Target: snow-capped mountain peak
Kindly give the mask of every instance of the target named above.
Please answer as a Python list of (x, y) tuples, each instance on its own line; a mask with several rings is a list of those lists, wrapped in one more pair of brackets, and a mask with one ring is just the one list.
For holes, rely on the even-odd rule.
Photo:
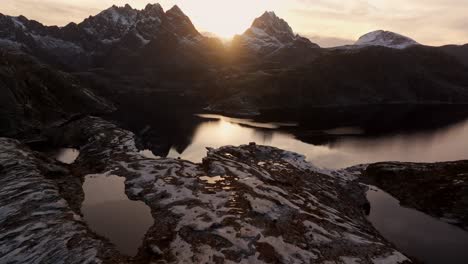
[(126, 7), (118, 7), (114, 5), (111, 7), (103, 11), (95, 17), (100, 17), (106, 19), (115, 23), (127, 25), (133, 24), (136, 18), (137, 14), (137, 10), (135, 10), (128, 4), (124, 6)]
[(89, 18), (79, 25), (82, 28), (89, 34), (107, 44), (117, 42), (129, 36), (133, 39), (140, 39), (142, 44), (146, 44), (156, 37), (161, 30), (170, 32), (182, 38), (192, 38), (200, 35), (189, 19), (178, 6), (174, 6), (165, 13), (160, 4), (149, 4), (142, 10), (134, 9), (129, 5), (122, 7), (113, 6), (103, 11), (97, 15)]
[(410, 38), (393, 32), (381, 30), (377, 30), (366, 34), (360, 37), (359, 40), (354, 45), (361, 46), (381, 46), (398, 49), (404, 49), (411, 46), (418, 45), (420, 44), (414, 40)]
[(292, 29), (286, 21), (279, 17), (273, 12), (267, 11), (259, 17), (255, 19), (250, 28), (242, 35), (236, 37), (235, 42), (248, 49), (254, 52), (262, 55), (274, 53), (283, 48), (292, 47), (299, 45), (303, 48), (305, 47), (314, 48), (319, 47), (307, 39), (295, 34)]
[(296, 37), (292, 29), (286, 21), (278, 17), (274, 12), (270, 12), (266, 11), (263, 15), (256, 19), (254, 21), (251, 28), (259, 29), (270, 35), (273, 35), (280, 38), (280, 40), (286, 38), (290, 39)]

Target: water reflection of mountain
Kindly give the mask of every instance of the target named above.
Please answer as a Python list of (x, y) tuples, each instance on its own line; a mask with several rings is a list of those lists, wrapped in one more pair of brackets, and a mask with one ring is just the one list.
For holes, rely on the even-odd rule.
[(196, 129), (204, 120), (193, 115), (194, 102), (184, 100), (184, 97), (174, 92), (162, 95), (159, 93), (153, 95), (145, 93), (139, 94), (124, 94), (119, 100), (119, 110), (106, 117), (115, 121), (124, 128), (133, 132), (137, 135), (142, 148), (151, 150), (155, 155), (162, 156), (167, 156), (171, 148), (174, 148), (181, 152), (191, 143), (193, 135)]
[(449, 127), (468, 119), (468, 105), (396, 105), (389, 105), (359, 106), (347, 107), (321, 108), (314, 108), (302, 111), (294, 111), (290, 113), (283, 111), (280, 113), (271, 112), (260, 119), (265, 121), (271, 118), (283, 118), (287, 116), (292, 118), (288, 120), (297, 122), (300, 125), (296, 127), (288, 127), (283, 130), (293, 134), (300, 140), (306, 143), (319, 145), (332, 143), (341, 138), (346, 137), (351, 137), (356, 139), (363, 138), (373, 138), (399, 134), (407, 134), (431, 132)]
[[(351, 139), (359, 145), (360, 140), (364, 143), (371, 139), (403, 134), (434, 133), (468, 119), (468, 105), (387, 105), (317, 108), (274, 111), (268, 112), (252, 120), (229, 118), (214, 115), (202, 116), (196, 116), (193, 110), (180, 101), (176, 106), (169, 100), (161, 100), (145, 97), (139, 102), (121, 106), (119, 111), (113, 114), (112, 118), (120, 123), (123, 127), (132, 131), (138, 135), (142, 148), (149, 149), (156, 155), (167, 156), (171, 149), (178, 153), (183, 153), (192, 142), (195, 134), (203, 133), (201, 126), (205, 124), (221, 122), (220, 120), (243, 127), (252, 128), (256, 138), (265, 143), (271, 142), (274, 134), (284, 132), (292, 135), (302, 142), (315, 145), (327, 145), (332, 147), (343, 139)], [(288, 124), (297, 124), (297, 126), (290, 125), (282, 126), (270, 122), (280, 122)], [(177, 112), (169, 110), (177, 107)]]

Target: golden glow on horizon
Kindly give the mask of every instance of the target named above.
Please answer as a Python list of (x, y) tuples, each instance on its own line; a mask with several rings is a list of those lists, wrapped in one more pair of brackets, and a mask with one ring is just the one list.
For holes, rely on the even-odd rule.
[(359, 0), (204, 0), (44, 0), (1, 0), (0, 13), (16, 16), (21, 15), (37, 20), (47, 25), (64, 25), (70, 22), (80, 22), (90, 15), (94, 15), (114, 4), (120, 6), (129, 3), (133, 8), (142, 9), (149, 2), (154, 3), (159, 2), (166, 11), (176, 3), (191, 19), (193, 23), (200, 32), (210, 32), (223, 38), (230, 38), (234, 35), (243, 33), (251, 24), (254, 18), (258, 17), (265, 11), (274, 11), (288, 22), (296, 33), (309, 37), (314, 36), (313, 40), (326, 47), (335, 44), (348, 44), (355, 41), (359, 36), (374, 30), (381, 29), (393, 31), (410, 37), (421, 43), (429, 45), (458, 44), (468, 43), (468, 24), (466, 0)]
[(196, 1), (186, 1), (183, 7), (180, 7), (190, 16), (197, 28), (203, 31), (211, 32), (223, 38), (231, 38), (236, 34), (242, 34), (245, 30), (249, 28), (254, 19), (267, 10), (276, 10), (281, 6), (280, 1), (276, 0), (262, 1), (242, 0), (230, 1), (208, 0), (200, 0)]

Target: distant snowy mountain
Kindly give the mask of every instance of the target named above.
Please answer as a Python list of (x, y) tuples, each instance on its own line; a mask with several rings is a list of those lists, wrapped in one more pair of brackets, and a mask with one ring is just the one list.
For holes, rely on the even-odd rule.
[(234, 41), (237, 46), (244, 48), (252, 52), (262, 55), (269, 55), (285, 48), (293, 48), (299, 46), (305, 48), (319, 48), (319, 45), (313, 43), (309, 40), (294, 33), (292, 29), (285, 20), (281, 19), (273, 12), (265, 12), (263, 15), (255, 19), (252, 25), (244, 34), (235, 37)]
[(355, 45), (360, 46), (382, 46), (390, 48), (400, 49), (404, 49), (415, 45), (419, 45), (419, 43), (412, 39), (408, 37), (389, 31), (377, 30), (364, 35), (359, 38)]

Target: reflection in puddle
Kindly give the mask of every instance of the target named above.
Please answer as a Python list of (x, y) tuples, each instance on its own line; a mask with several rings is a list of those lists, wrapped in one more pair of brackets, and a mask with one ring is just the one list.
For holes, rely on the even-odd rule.
[(142, 202), (129, 200), (125, 193), (125, 178), (116, 176), (98, 175), (90, 175), (85, 178), (83, 187), (85, 194), (85, 200), (82, 206), (82, 212), (85, 220), (94, 232), (109, 239), (123, 254), (130, 256), (135, 256), (147, 231), (153, 224), (153, 220), (150, 209)]
[[(182, 153), (177, 152), (180, 148), (173, 147), (167, 157), (186, 159), (195, 162), (201, 162), (202, 158), (206, 156), (206, 147), (216, 148), (228, 145), (240, 145), (254, 142), (296, 152), (305, 155), (310, 162), (319, 167), (333, 169), (339, 169), (355, 165), (385, 161), (433, 162), (459, 160), (468, 158), (468, 121), (463, 122), (440, 130), (424, 133), (403, 134), (393, 135), (377, 138), (371, 138), (361, 137), (357, 138), (347, 137), (340, 138), (334, 143), (323, 145), (317, 145), (306, 143), (298, 139), (294, 135), (282, 132), (276, 129), (274, 123), (260, 123), (247, 120), (240, 122), (237, 118), (234, 123), (231, 118), (217, 116), (216, 121), (212, 117), (198, 126), (188, 146), (182, 149)], [(330, 134), (359, 134), (363, 132), (356, 127), (349, 127), (325, 131)], [(248, 122), (249, 126), (241, 125)], [(267, 126), (271, 129), (263, 129)]]
[(224, 181), (224, 178), (220, 176), (211, 177), (207, 176), (202, 176), (204, 177), (200, 177), (201, 180), (207, 182), (209, 184), (215, 184), (219, 182)]
[(402, 251), (408, 255), (416, 258), (430, 264), (443, 264), (447, 263), (456, 264), (462, 264), (467, 263), (468, 255), (468, 232), (439, 220), (416, 210), (407, 208), (400, 206), (399, 201), (383, 191), (375, 187), (371, 187), (367, 194), (367, 198), (371, 204), (369, 219), (377, 230), (386, 238), (397, 246)]
[(57, 150), (53, 155), (55, 159), (63, 163), (68, 164), (73, 164), (78, 157), (80, 152), (79, 151), (79, 150), (72, 148), (64, 148)]

